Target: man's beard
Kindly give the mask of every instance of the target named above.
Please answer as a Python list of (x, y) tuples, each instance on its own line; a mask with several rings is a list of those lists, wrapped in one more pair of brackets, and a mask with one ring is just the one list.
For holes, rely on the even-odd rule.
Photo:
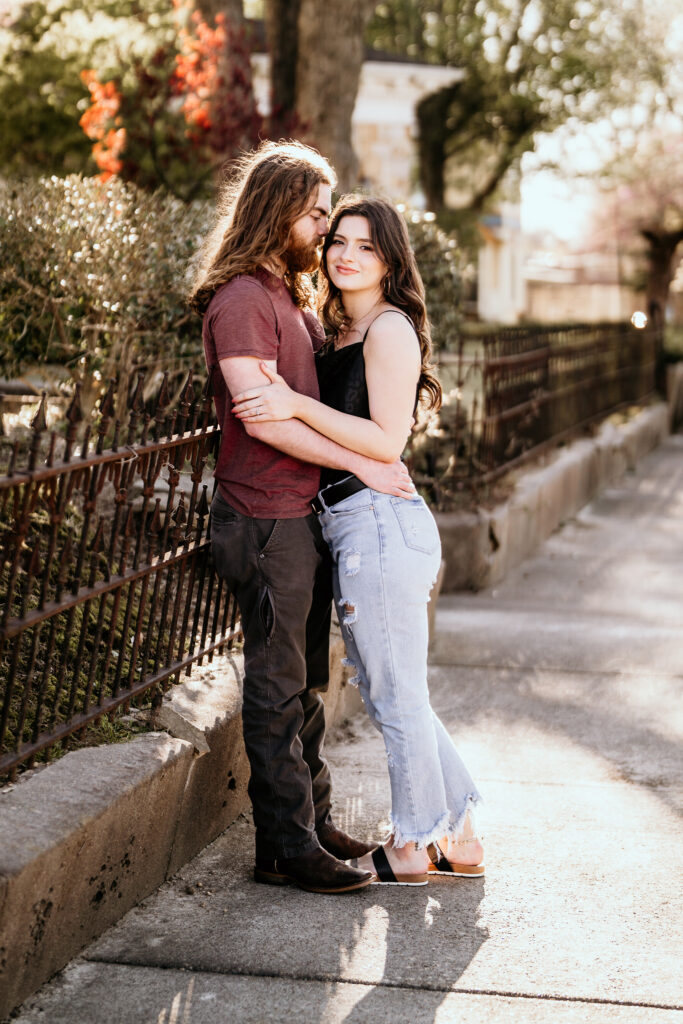
[(284, 255), (285, 263), (288, 271), (293, 274), (302, 273), (312, 273), (318, 269), (320, 264), (321, 241), (303, 242), (291, 241)]

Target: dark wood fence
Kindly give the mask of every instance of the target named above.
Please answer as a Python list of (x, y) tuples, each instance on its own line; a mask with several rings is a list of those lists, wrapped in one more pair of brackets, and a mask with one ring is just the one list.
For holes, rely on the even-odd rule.
[(30, 441), (23, 453), (15, 442), (5, 474), (0, 480), (0, 776), (12, 778), (18, 766), (83, 732), (90, 724), (132, 701), (157, 702), (174, 677), (216, 650), (232, 644), (239, 630), (235, 603), (213, 571), (208, 542), (210, 461), (219, 437), (208, 389), (198, 396), (189, 377), (172, 411), (165, 380), (150, 411), (143, 399), (143, 377), (139, 378), (127, 411), (125, 429), (114, 417), (113, 386), (102, 400), (94, 436), (82, 420), (77, 393), (68, 409), (64, 437), (47, 431), (45, 396), (33, 421)]

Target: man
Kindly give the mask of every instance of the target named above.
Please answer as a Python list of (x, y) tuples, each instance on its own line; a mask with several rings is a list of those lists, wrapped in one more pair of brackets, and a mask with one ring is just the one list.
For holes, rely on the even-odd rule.
[(231, 397), (266, 380), (258, 364), (261, 359), (277, 370), (294, 390), (318, 398), (313, 350), (324, 340), (321, 327), (308, 308), (311, 298), (307, 274), (316, 269), (330, 211), (334, 172), (321, 155), (297, 143), (266, 143), (243, 160), (228, 195), (227, 207), (209, 240), (191, 295), (192, 306), (203, 314), (203, 340), (222, 436), (215, 474), (218, 485), (211, 512), (212, 548), (217, 571), (228, 583), (239, 602), (244, 638), (243, 732), (251, 769), (249, 788), (256, 829), (255, 880), (269, 884), (295, 883), (308, 891), (332, 893), (354, 891), (370, 883), (374, 875), (342, 863), (373, 848), (338, 831), (330, 818), (330, 774), (321, 753), (324, 734), (324, 707), (319, 691), (327, 686), (331, 586), (329, 554), (309, 504), (319, 488), (319, 465), (346, 470), (377, 490), (411, 497), (412, 485), (404, 467), (376, 462), (348, 451), (296, 420), (243, 425), (231, 412)]

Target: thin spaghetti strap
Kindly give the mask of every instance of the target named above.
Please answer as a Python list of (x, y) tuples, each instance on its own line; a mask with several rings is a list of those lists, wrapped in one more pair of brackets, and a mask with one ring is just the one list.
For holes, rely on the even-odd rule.
[(376, 320), (383, 315), (387, 313), (397, 313), (407, 319), (412, 326), (412, 322), (408, 314), (396, 308), (391, 308), (380, 312), (371, 322), (366, 329), (362, 339), (361, 344), (365, 342), (368, 332)]

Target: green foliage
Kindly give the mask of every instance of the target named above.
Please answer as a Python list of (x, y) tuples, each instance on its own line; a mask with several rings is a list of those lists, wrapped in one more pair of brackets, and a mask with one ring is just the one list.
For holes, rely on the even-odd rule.
[(661, 326), (670, 298), (671, 285), (683, 255), (683, 144), (682, 140), (683, 120), (672, 115), (660, 124), (639, 132), (627, 144), (615, 149), (613, 157), (598, 173), (598, 179), (606, 194), (595, 218), (596, 242), (600, 243), (611, 242), (634, 260), (633, 285), (645, 290), (648, 315), (658, 312)]
[(34, 0), (22, 5), (16, 15), (0, 17), (0, 166), (6, 174), (19, 175), (80, 172), (93, 168), (90, 143), (79, 127), (79, 118), (88, 105), (88, 93), (79, 76), (82, 69), (95, 66), (104, 76), (118, 68), (123, 53), (128, 58), (149, 56), (173, 35), (173, 6), (159, 0), (146, 0), (143, 8), (132, 0)]
[(91, 104), (80, 119), (81, 128), (94, 143), (93, 155), (105, 181), (113, 174), (150, 190), (162, 186), (185, 201), (212, 194), (213, 186), (226, 163), (258, 143), (267, 126), (257, 109), (251, 82), (250, 52), (242, 26), (228, 20), (224, 12), (216, 13), (213, 25), (206, 21), (190, 0), (174, 0), (176, 34), (169, 44), (159, 45), (151, 55), (121, 55), (119, 69), (106, 81), (92, 68), (83, 69), (81, 77), (91, 93)]
[(14, 375), (35, 363), (61, 364), (82, 384), (84, 407), (89, 410), (109, 379), (118, 376), (123, 394), (135, 369), (144, 366), (153, 372), (161, 367), (178, 376), (203, 367), (199, 320), (189, 312), (184, 298), (188, 264), (207, 229), (210, 210), (203, 204), (187, 205), (169, 195), (151, 194), (114, 179), (104, 185), (95, 179), (72, 176), (17, 183), (0, 187), (0, 242), (4, 257), (0, 273), (0, 363), (4, 375)]
[(462, 69), (462, 80), (425, 98), (417, 109), (420, 126), (420, 177), (430, 208), (438, 212), (445, 204), (478, 209), (493, 194), (504, 175), (533, 144), (535, 133), (550, 131), (572, 118), (594, 120), (612, 106), (623, 106), (636, 98), (644, 82), (656, 83), (662, 75), (663, 54), (642, 37), (643, 5), (637, 0), (489, 0), (396, 0), (378, 5), (368, 28), (368, 41), (380, 49)]
[(462, 283), (459, 262), (459, 253), (455, 240), (444, 233), (435, 222), (434, 215), (407, 210), (405, 214), (411, 242), (425, 287), (427, 308), (431, 324), (434, 352), (455, 347), (460, 323), (459, 305), (461, 297)]
[(14, 177), (100, 170), (151, 189), (163, 185), (185, 200), (211, 194), (221, 167), (243, 149), (253, 146), (266, 129), (255, 103), (252, 87), (249, 48), (243, 30), (220, 11), (206, 22), (190, 0), (147, 0), (142, 6), (134, 0), (36, 0), (22, 4), (17, 13), (0, 16), (0, 169)]
[[(58, 364), (82, 385), (83, 404), (88, 410), (113, 376), (119, 378), (119, 394), (126, 394), (130, 378), (137, 368), (146, 367), (150, 381), (161, 368), (181, 379), (191, 367), (197, 377), (204, 371), (199, 320), (189, 312), (185, 300), (188, 266), (212, 219), (211, 203), (186, 204), (164, 193), (152, 194), (113, 178), (106, 185), (95, 179), (72, 176), (8, 184), (0, 187), (0, 243), (5, 257), (0, 272), (0, 365), (5, 376), (16, 375), (37, 364)], [(460, 276), (457, 247), (426, 214), (407, 210), (406, 215), (411, 240), (425, 285), (435, 349), (448, 348), (456, 336), (459, 322)]]

